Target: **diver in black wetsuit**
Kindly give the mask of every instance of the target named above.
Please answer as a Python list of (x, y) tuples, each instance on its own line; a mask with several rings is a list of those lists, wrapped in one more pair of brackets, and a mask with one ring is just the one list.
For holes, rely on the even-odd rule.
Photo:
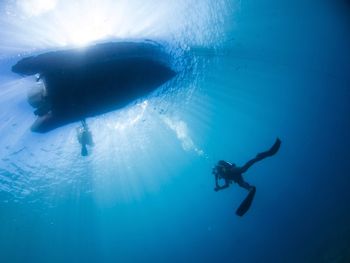
[[(281, 139), (277, 138), (273, 146), (269, 150), (264, 152), (258, 153), (256, 157), (249, 161), (241, 167), (239, 167), (234, 164), (232, 164), (223, 160), (220, 160), (213, 170), (213, 174), (215, 175), (215, 186), (214, 190), (218, 191), (229, 187), (232, 182), (237, 183), (241, 187), (249, 191), (249, 193), (247, 197), (236, 211), (237, 215), (242, 216), (249, 208), (252, 202), (255, 195), (256, 190), (255, 186), (252, 186), (244, 180), (242, 174), (246, 172), (252, 165), (259, 161), (276, 154), (279, 149), (281, 144)], [(223, 179), (225, 182), (225, 184), (221, 186), (219, 184), (219, 179)]]
[(92, 146), (94, 145), (91, 132), (90, 132), (86, 123), (85, 119), (81, 121), (82, 125), (83, 126), (78, 129), (78, 135), (77, 133), (78, 140), (82, 147), (81, 151), (81, 155), (83, 156), (87, 156), (88, 154), (87, 145)]

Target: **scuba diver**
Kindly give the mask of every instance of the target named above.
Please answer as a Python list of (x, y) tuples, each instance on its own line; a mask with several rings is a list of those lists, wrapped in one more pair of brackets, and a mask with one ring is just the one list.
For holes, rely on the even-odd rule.
[[(241, 187), (249, 191), (248, 196), (244, 200), (236, 211), (237, 216), (243, 216), (249, 209), (254, 198), (256, 190), (255, 186), (251, 185), (244, 180), (242, 174), (246, 172), (253, 164), (266, 158), (275, 155), (279, 149), (281, 144), (281, 139), (277, 138), (273, 146), (269, 150), (257, 154), (256, 157), (250, 160), (244, 165), (241, 167), (239, 167), (232, 163), (232, 164), (221, 159), (215, 167), (214, 167), (212, 172), (215, 177), (215, 186), (214, 190), (218, 191), (229, 187), (233, 182), (238, 184)], [(222, 178), (225, 182), (224, 185), (220, 186), (218, 181)]]
[(81, 121), (82, 126), (81, 127), (77, 129), (77, 136), (78, 140), (82, 147), (81, 151), (81, 155), (83, 156), (87, 156), (88, 154), (87, 145), (92, 146), (94, 145), (91, 132), (90, 132), (86, 123), (85, 119)]

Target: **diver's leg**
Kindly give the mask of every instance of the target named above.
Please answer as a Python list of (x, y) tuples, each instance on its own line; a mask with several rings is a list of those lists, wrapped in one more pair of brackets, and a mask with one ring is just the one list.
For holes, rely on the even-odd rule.
[(87, 128), (87, 126), (85, 118), (81, 120), (82, 127), (86, 130)]
[(86, 145), (87, 144), (82, 144), (81, 155), (83, 156), (87, 156), (88, 155), (88, 151)]
[(260, 158), (256, 157), (248, 161), (245, 165), (240, 168), (241, 173), (245, 173), (253, 164), (261, 160)]
[(242, 179), (237, 182), (239, 186), (249, 191), (253, 189), (254, 188), (256, 187), (252, 186), (248, 183)]
[(281, 140), (278, 138), (277, 138), (273, 146), (268, 150), (264, 152), (258, 153), (256, 157), (251, 160), (248, 161), (245, 165), (241, 167), (241, 173), (245, 173), (251, 166), (257, 162), (273, 155), (276, 154), (279, 149), (281, 144)]
[(258, 153), (256, 157), (257, 158), (261, 160), (267, 157), (273, 156), (273, 155), (277, 153), (281, 145), (281, 141), (278, 137), (272, 147), (268, 150), (264, 152)]

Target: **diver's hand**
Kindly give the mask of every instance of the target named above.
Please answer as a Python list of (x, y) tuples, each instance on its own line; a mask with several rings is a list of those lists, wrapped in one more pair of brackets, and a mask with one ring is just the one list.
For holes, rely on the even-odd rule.
[(215, 187), (214, 190), (216, 192), (220, 190), (220, 188), (219, 187)]

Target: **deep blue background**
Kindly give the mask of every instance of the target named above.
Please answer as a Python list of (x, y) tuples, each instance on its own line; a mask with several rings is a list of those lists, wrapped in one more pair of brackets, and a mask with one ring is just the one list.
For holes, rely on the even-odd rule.
[[(17, 59), (4, 53), (0, 66), (2, 89), (0, 105), (1, 132), (0, 201), (0, 262), (184, 262), (274, 262), (278, 263), (307, 262), (350, 262), (350, 178), (350, 76), (350, 59), (349, 4), (344, 1), (282, 1), (256, 0), (241, 2), (240, 7), (227, 21), (223, 43), (217, 46), (191, 46), (186, 52), (193, 60), (197, 71), (192, 71), (171, 84), (175, 90), (192, 83), (195, 87), (185, 101), (186, 89), (174, 94), (173, 100), (160, 101), (172, 109), (164, 114), (187, 124), (187, 134), (204, 154), (182, 148), (181, 139), (159, 120), (155, 113), (150, 113), (143, 123), (129, 129), (124, 143), (110, 144), (99, 151), (98, 134), (102, 128), (92, 121), (93, 131), (97, 138), (97, 147), (91, 159), (81, 160), (79, 146), (75, 141), (74, 126), (57, 131), (47, 137), (29, 134), (28, 128), (32, 120), (31, 109), (26, 105), (24, 95), (17, 101), (10, 96), (23, 93), (14, 87), (23, 85), (8, 71), (9, 65)], [(221, 158), (241, 165), (257, 153), (270, 147), (278, 135), (283, 143), (280, 152), (274, 157), (263, 161), (249, 170), (245, 178), (257, 187), (257, 194), (251, 209), (243, 218), (236, 217), (234, 211), (246, 193), (234, 184), (230, 189), (217, 193), (213, 191), (214, 183), (211, 173), (212, 166)], [(228, 9), (232, 7), (227, 0)]]

